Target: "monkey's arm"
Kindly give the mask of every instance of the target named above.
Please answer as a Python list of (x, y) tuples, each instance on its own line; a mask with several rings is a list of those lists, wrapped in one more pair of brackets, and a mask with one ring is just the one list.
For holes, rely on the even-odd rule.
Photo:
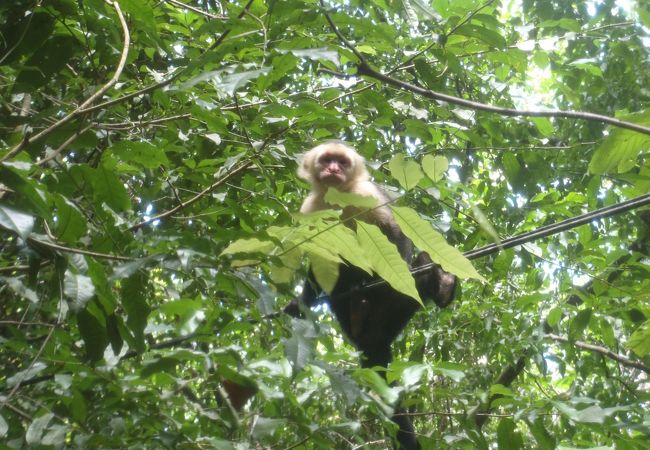
[(284, 308), (284, 312), (294, 317), (301, 317), (302, 313), (300, 310), (300, 305), (301, 301), (306, 307), (312, 307), (324, 302), (326, 300), (320, 295), (321, 290), (311, 270), (310, 270), (307, 278), (304, 283), (302, 293), (299, 298), (295, 298)]
[[(443, 270), (440, 266), (436, 264), (429, 271), (416, 275), (416, 284), (418, 292), (423, 299), (429, 299), (434, 301), (438, 307), (444, 308), (449, 305), (454, 298), (458, 282), (456, 276)], [(425, 252), (421, 252), (413, 263), (414, 268), (433, 263), (430, 256)]]

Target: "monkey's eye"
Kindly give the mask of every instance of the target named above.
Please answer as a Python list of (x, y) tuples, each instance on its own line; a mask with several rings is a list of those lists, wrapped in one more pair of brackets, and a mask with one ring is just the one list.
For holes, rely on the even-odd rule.
[(342, 167), (347, 167), (350, 165), (350, 161), (347, 159), (342, 157), (334, 156), (324, 156), (320, 161), (322, 165), (336, 164)]

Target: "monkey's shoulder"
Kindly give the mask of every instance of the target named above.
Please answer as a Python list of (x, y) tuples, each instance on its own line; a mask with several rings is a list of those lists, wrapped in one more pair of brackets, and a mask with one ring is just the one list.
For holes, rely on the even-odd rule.
[(371, 181), (363, 181), (355, 184), (350, 190), (350, 192), (359, 195), (368, 197), (369, 196), (373, 197), (382, 203), (389, 201), (390, 199), (386, 192), (378, 186), (378, 185)]

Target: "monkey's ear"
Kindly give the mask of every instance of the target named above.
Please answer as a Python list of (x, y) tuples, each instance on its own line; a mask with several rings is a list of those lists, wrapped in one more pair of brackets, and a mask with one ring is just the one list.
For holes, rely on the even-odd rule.
[(312, 172), (314, 164), (316, 157), (316, 153), (313, 149), (300, 156), (298, 160), (299, 164), (297, 172), (298, 176), (303, 179), (311, 183), (312, 183), (314, 179), (314, 175)]
[(311, 175), (307, 169), (307, 162), (306, 155), (304, 155), (299, 158), (298, 163), (299, 163), (297, 173), (298, 177), (307, 181), (311, 181)]

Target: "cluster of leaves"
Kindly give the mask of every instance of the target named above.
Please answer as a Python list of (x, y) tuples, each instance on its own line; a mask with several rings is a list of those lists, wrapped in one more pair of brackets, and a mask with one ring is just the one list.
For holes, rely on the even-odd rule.
[(454, 305), (444, 310), (424, 309), (395, 344), (396, 359), (385, 380), (371, 369), (357, 369), (357, 357), (325, 310), (303, 321), (277, 314), (292, 297), (304, 270), (303, 253), (321, 262), (320, 280), (329, 285), (341, 256), (398, 283), (387, 245), (372, 227), (345, 228), (333, 212), (309, 219), (295, 215), (307, 187), (295, 175), (297, 155), (328, 137), (350, 141), (370, 163), (374, 180), (401, 195), (393, 210), (418, 247), (433, 253), (447, 248), (431, 224), (460, 252), (650, 192), (649, 134), (605, 125), (598, 117), (508, 115), (431, 99), (430, 92), (510, 109), (556, 109), (588, 112), (650, 126), (650, 10), (641, 2), (623, 7), (613, 0), (576, 3), (535, 0), (519, 2), (434, 1), (197, 0), (19, 0), (0, 4), (1, 117), (0, 138), (0, 442), (10, 448), (252, 448), (267, 447), (344, 448), (371, 442), (383, 447), (392, 407), (398, 399), (423, 414), (415, 421), (424, 448), (644, 448), (650, 432), (647, 386), (650, 346), (649, 221), (647, 211), (608, 218), (478, 260), (475, 266), (486, 282), (465, 281)]

